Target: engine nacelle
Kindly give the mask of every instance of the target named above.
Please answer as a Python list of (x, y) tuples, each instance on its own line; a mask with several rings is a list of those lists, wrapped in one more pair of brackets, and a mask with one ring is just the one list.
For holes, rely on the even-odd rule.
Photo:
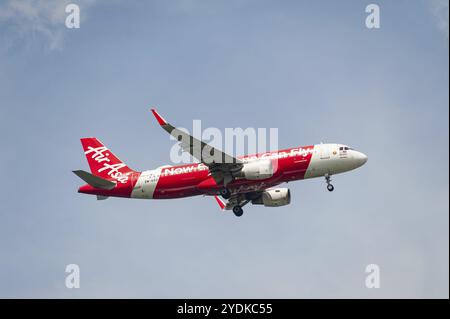
[(274, 171), (271, 159), (265, 159), (263, 160), (258, 160), (244, 164), (243, 168), (240, 172), (240, 176), (245, 178), (249, 180), (260, 180), (269, 178), (273, 176)]
[(267, 207), (277, 207), (286, 205), (290, 204), (291, 197), (290, 194), (290, 190), (287, 188), (276, 188), (274, 189), (270, 189), (263, 192), (262, 193), (260, 197), (254, 200), (252, 200), (252, 204), (262, 204)]

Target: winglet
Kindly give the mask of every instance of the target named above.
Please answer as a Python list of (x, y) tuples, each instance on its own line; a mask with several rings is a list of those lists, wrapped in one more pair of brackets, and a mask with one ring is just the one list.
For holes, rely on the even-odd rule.
[(155, 108), (151, 108), (151, 111), (160, 125), (163, 126), (168, 124), (163, 117), (161, 117), (158, 113)]
[(214, 196), (221, 209), (222, 209), (223, 211), (226, 206), (224, 202), (217, 196)]

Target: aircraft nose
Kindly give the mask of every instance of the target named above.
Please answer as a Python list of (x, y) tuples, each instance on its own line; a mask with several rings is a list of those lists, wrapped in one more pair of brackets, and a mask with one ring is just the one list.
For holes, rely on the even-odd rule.
[(356, 151), (354, 155), (354, 158), (358, 165), (359, 166), (361, 166), (366, 163), (368, 159), (367, 155), (366, 155), (361, 152)]

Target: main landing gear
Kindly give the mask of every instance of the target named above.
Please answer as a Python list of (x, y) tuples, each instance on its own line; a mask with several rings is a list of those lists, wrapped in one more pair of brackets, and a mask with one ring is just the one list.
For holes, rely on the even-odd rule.
[(249, 203), (252, 200), (248, 199), (245, 199), (247, 200), (242, 200), (237, 202), (237, 205), (234, 206), (232, 210), (235, 215), (235, 216), (239, 217), (243, 215), (243, 211), (242, 207)]
[(334, 186), (331, 183), (331, 175), (327, 174), (325, 174), (325, 178), (327, 185), (327, 190), (331, 192), (334, 190)]
[(230, 190), (228, 188), (224, 187), (225, 188), (220, 189), (219, 194), (225, 199), (230, 199), (227, 204), (227, 206), (232, 206), (232, 210), (235, 216), (239, 217), (243, 215), (243, 211), (242, 207), (249, 203), (251, 200), (251, 198), (249, 198), (243, 194), (231, 194)]
[(229, 199), (231, 196), (231, 192), (226, 188), (224, 188), (220, 190), (220, 195), (225, 199)]
[(241, 206), (239, 205), (237, 205), (233, 207), (233, 212), (235, 215), (235, 216), (239, 217), (243, 215), (243, 210)]

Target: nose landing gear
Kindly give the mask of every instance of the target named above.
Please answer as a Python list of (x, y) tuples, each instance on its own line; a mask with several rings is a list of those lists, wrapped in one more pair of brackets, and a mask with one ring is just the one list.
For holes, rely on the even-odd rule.
[(327, 190), (331, 192), (334, 190), (334, 186), (331, 183), (331, 175), (327, 174), (325, 174), (325, 178), (327, 186)]

